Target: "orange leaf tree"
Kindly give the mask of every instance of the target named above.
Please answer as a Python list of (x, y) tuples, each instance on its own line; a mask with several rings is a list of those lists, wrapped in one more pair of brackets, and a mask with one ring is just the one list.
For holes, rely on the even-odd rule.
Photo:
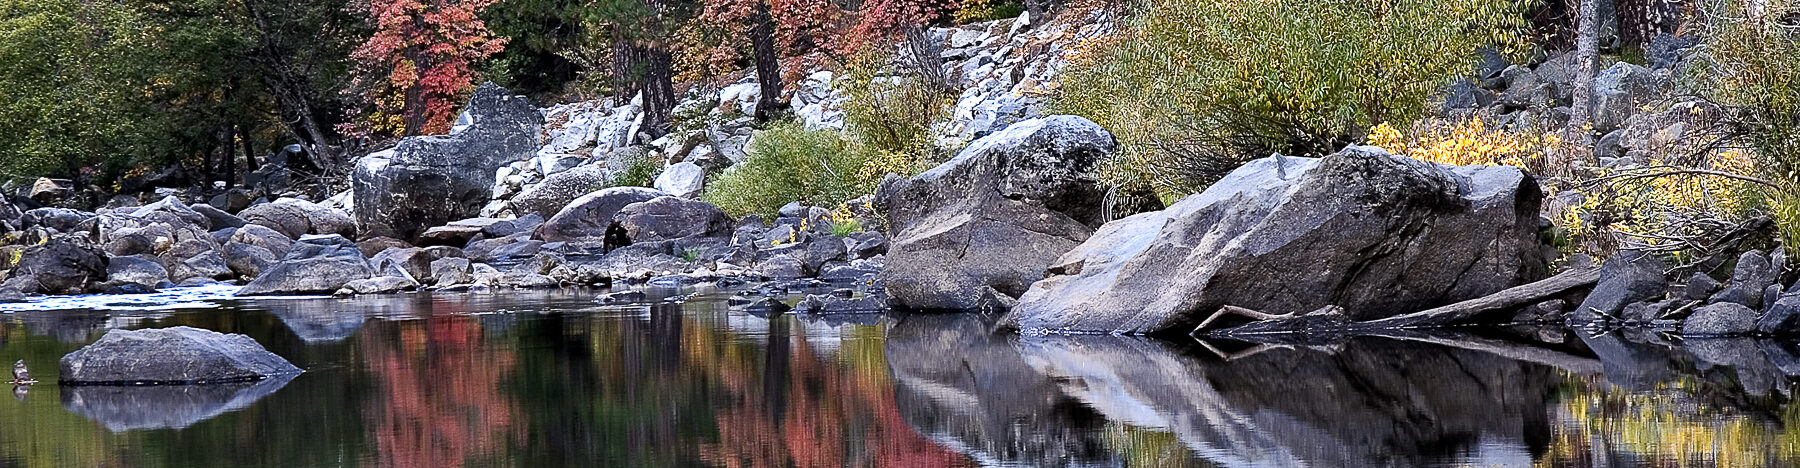
[(473, 64), (501, 51), (507, 39), (494, 37), (478, 15), (496, 0), (368, 0), (366, 15), (375, 33), (351, 55), (357, 67), (349, 92), (362, 98), (369, 116), (362, 132), (403, 136), (444, 133), (449, 130), (456, 109), (473, 89), (477, 78)]

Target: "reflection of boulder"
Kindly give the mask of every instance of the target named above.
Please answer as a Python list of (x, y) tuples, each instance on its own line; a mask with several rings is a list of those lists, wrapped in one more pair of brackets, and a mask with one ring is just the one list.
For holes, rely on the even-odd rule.
[(33, 335), (44, 336), (53, 336), (61, 343), (87, 343), (92, 335), (110, 328), (108, 316), (105, 312), (90, 310), (52, 310), (50, 311), (19, 311), (14, 314), (24, 325), (27, 332)]
[(1453, 461), (1477, 452), (1541, 453), (1549, 443), (1548, 400), (1557, 382), (1553, 368), (1480, 352), (1406, 342), (1351, 341), (1333, 354), (1302, 350), (1272, 350), (1222, 363), (1182, 354), (1159, 342), (1134, 338), (1097, 336), (1007, 337), (990, 335), (971, 317), (945, 317), (930, 325), (910, 316), (890, 332), (887, 345), (902, 414), (923, 433), (989, 461), (1036, 463), (1044, 459), (1081, 463), (1112, 459), (1102, 428), (1117, 424), (1170, 432), (1197, 455), (1224, 465), (1279, 466), (1408, 466)]
[(1547, 396), (1555, 385), (1553, 368), (1515, 361), (1491, 354), (1400, 342), (1353, 341), (1334, 354), (1297, 350), (1269, 351), (1226, 363), (1212, 363), (1171, 352), (1156, 342), (1124, 337), (1047, 337), (1026, 339), (1019, 344), (1024, 360), (1061, 384), (1064, 390), (1110, 418), (1135, 425), (1168, 429), (1199, 455), (1227, 465), (1288, 466), (1417, 466), (1476, 451), (1476, 443), (1514, 445), (1539, 453), (1548, 445)]
[(909, 316), (899, 322), (888, 333), (885, 348), (896, 385), (896, 404), (907, 423), (935, 442), (965, 452), (979, 460), (1053, 465), (1054, 460), (1066, 465), (1117, 464), (1106, 450), (1101, 431), (1106, 419), (1060, 391), (1056, 383), (1029, 367), (1010, 343), (1011, 338), (987, 333), (988, 327), (970, 314)]
[(114, 386), (74, 386), (62, 388), (62, 401), (65, 408), (100, 423), (113, 432), (142, 429), (184, 428), (225, 413), (243, 408), (283, 387), (293, 378), (294, 374), (273, 377), (255, 382), (206, 385)]
[(1656, 384), (1670, 379), (1671, 370), (1669, 356), (1667, 351), (1654, 346), (1628, 342), (1620, 338), (1619, 334), (1613, 333), (1590, 336), (1585, 333), (1578, 333), (1581, 339), (1602, 363), (1607, 381), (1624, 389), (1635, 391), (1647, 391), (1655, 388)]
[(269, 301), (263, 305), (269, 306), (269, 312), (280, 320), (297, 336), (308, 343), (337, 342), (352, 336), (364, 323), (366, 316), (361, 310), (347, 310), (335, 301), (325, 300), (284, 300), (280, 301)]

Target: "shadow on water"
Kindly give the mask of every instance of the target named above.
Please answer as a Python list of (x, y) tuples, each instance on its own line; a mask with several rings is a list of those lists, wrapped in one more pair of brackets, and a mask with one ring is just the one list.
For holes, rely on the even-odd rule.
[(24, 311), (0, 315), (0, 363), (24, 358), (40, 380), (55, 382), (55, 361), (110, 329), (186, 325), (249, 335), (308, 372), (286, 379), (237, 386), (120, 388), (37, 385), (0, 402), (0, 466), (697, 466), (1463, 466), (1792, 466), (1800, 462), (1800, 411), (1790, 398), (1800, 359), (1795, 343), (1745, 340), (1670, 342), (1656, 336), (1560, 331), (1527, 336), (1427, 335), (1360, 338), (1330, 345), (1298, 346), (1156, 341), (1127, 337), (994, 335), (976, 315), (759, 316), (732, 309), (718, 292), (665, 302), (677, 290), (652, 293), (647, 304), (598, 307), (592, 291), (521, 291), (504, 294), (415, 294), (347, 299), (224, 300), (208, 308)]

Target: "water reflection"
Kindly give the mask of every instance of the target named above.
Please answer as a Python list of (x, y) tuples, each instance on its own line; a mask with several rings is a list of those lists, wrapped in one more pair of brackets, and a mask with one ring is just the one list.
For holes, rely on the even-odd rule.
[(1320, 347), (1203, 346), (1117, 337), (1021, 337), (989, 334), (985, 321), (969, 315), (761, 317), (730, 309), (719, 294), (677, 303), (615, 307), (596, 306), (589, 291), (520, 291), (503, 294), (401, 295), (376, 298), (227, 301), (207, 310), (20, 312), (0, 317), (0, 363), (25, 358), (41, 380), (55, 381), (55, 360), (114, 327), (191, 326), (247, 334), (309, 372), (287, 379), (240, 387), (100, 388), (40, 385), (0, 405), (0, 466), (568, 466), (958, 466), (981, 465), (1086, 466), (1639, 466), (1793, 466), (1800, 458), (1800, 410), (1790, 402), (1792, 371), (1800, 368), (1795, 343), (1737, 340), (1686, 343), (1684, 348), (1633, 335), (1585, 333), (1538, 342), (1466, 336), (1373, 338)]
[(291, 373), (254, 382), (208, 385), (108, 386), (78, 386), (62, 389), (63, 406), (70, 411), (82, 415), (99, 423), (112, 432), (142, 429), (184, 428), (227, 412), (241, 409), (283, 387), (294, 377)]

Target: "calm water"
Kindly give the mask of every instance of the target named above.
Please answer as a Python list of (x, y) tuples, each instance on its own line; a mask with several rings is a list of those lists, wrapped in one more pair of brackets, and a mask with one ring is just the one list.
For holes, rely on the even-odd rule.
[(221, 301), (205, 308), (167, 308), (113, 298), (81, 304), (86, 310), (8, 312), (0, 317), (0, 364), (25, 358), (39, 379), (53, 383), (57, 358), (98, 338), (107, 329), (185, 325), (248, 334), (308, 371), (294, 378), (233, 387), (72, 388), (43, 383), (0, 400), (0, 466), (760, 466), (1592, 466), (1793, 466), (1800, 462), (1800, 406), (1790, 404), (1795, 347), (1749, 341), (1692, 343), (1683, 349), (1653, 344), (1659, 337), (1549, 333), (1535, 347), (1478, 337), (1369, 338), (1325, 347), (1263, 347), (1226, 343), (1171, 343), (1112, 337), (1012, 337), (987, 335), (975, 316), (759, 317), (730, 309), (721, 296), (653, 306), (598, 307), (588, 292), (510, 292), (503, 295), (410, 295), (378, 298)]

